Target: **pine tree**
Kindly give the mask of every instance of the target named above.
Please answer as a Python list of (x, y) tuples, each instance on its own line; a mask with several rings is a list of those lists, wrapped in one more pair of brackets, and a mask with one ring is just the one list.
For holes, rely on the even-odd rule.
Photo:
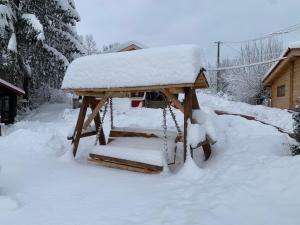
[[(61, 83), (66, 69), (69, 63), (77, 57), (84, 54), (85, 51), (77, 34), (75, 28), (76, 23), (80, 19), (73, 0), (0, 0), (0, 42), (1, 46), (0, 59), (0, 69), (8, 73), (1, 73), (6, 76), (6, 80), (15, 84), (24, 83), (24, 89), (31, 96), (30, 101), (34, 103), (34, 93), (40, 94), (35, 90), (43, 90), (43, 86), (50, 88), (60, 88)], [(15, 81), (17, 76), (19, 82)]]
[(295, 138), (298, 143), (291, 146), (291, 150), (293, 155), (300, 155), (300, 105), (297, 105), (295, 111), (293, 115), (294, 123), (294, 132)]

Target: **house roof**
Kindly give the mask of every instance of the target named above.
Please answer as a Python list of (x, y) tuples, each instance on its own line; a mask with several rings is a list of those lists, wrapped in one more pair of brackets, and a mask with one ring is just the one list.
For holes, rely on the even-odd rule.
[(135, 41), (130, 41), (123, 43), (105, 52), (105, 53), (120, 52), (124, 50), (125, 50), (131, 46), (136, 49), (143, 49), (148, 48), (147, 46), (139, 42)]
[(20, 88), (19, 88), (16, 86), (0, 78), (0, 88), (3, 87), (13, 92), (18, 95), (25, 95), (25, 91)]
[(68, 90), (91, 89), (106, 89), (136, 87), (140, 87), (160, 85), (194, 84), (203, 66), (202, 61), (201, 50), (198, 46), (192, 45), (180, 45), (165, 47), (144, 49), (137, 51), (131, 51), (87, 56), (79, 58), (73, 61), (68, 68), (62, 84), (62, 89)]
[(279, 57), (279, 61), (272, 66), (265, 75), (263, 79), (263, 83), (266, 85), (269, 85), (272, 80), (277, 76), (278, 72), (282, 67), (286, 66), (289, 61), (291, 57), (298, 56), (300, 56), (300, 41), (297, 42), (291, 43), (290, 43), (288, 48), (282, 52), (281, 56)]

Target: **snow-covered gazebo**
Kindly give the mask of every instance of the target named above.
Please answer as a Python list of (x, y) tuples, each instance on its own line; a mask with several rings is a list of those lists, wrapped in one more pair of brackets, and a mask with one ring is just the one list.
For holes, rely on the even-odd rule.
[[(99, 134), (99, 141), (100, 145), (107, 145), (102, 128), (102, 122), (99, 112), (102, 107), (114, 97), (127, 97), (130, 93), (138, 91), (160, 91), (166, 98), (166, 102), (172, 102), (184, 115), (184, 130), (182, 135), (185, 160), (188, 147), (187, 137), (188, 123), (189, 119), (193, 124), (197, 122), (193, 117), (193, 109), (199, 109), (199, 104), (197, 99), (195, 89), (208, 88), (208, 83), (205, 76), (205, 70), (202, 64), (200, 47), (192, 45), (175, 46), (144, 49), (136, 51), (113, 53), (83, 57), (75, 60), (70, 65), (63, 81), (62, 89), (84, 97), (73, 136), (73, 155), (76, 156), (80, 138), (92, 135)], [(161, 170), (161, 167), (153, 167), (144, 163), (138, 164), (127, 159), (118, 159), (114, 157), (104, 157), (98, 156), (94, 158), (100, 161), (106, 165), (130, 170), (146, 172), (156, 172)], [(206, 141), (199, 143), (200, 148), (202, 146), (205, 154), (205, 158), (208, 159), (211, 151), (208, 137)], [(143, 132), (135, 132), (128, 135), (129, 131), (123, 131), (122, 134), (118, 133), (121, 137), (136, 135), (141, 137)], [(177, 99), (175, 95), (181, 93), (186, 94), (183, 104)], [(91, 131), (86, 130), (94, 119), (96, 131)], [(92, 112), (85, 120), (87, 107), (91, 107)], [(148, 137), (149, 133), (143, 135)]]

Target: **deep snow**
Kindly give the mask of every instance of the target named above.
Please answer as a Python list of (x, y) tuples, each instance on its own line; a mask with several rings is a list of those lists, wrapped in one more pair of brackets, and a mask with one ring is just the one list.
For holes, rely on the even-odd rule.
[(62, 89), (91, 88), (106, 88), (129, 87), (157, 85), (181, 84), (194, 83), (203, 65), (202, 60), (201, 47), (194, 45), (179, 45), (175, 46), (162, 47), (143, 49), (136, 51), (131, 51), (94, 55), (81, 57), (73, 61), (68, 68), (62, 84)]
[[(235, 112), (246, 112), (288, 129), (291, 122), (288, 112), (264, 107), (232, 102), (205, 94), (199, 94), (199, 100), (203, 110), (211, 117), (211, 122), (215, 128), (218, 141), (213, 147), (213, 154), (207, 162), (196, 162), (201, 168), (190, 162), (177, 174), (165, 173), (158, 175), (147, 175), (101, 167), (88, 163), (84, 160), (88, 149), (92, 148), (95, 138), (83, 139), (80, 146), (80, 155), (77, 161), (73, 160), (70, 153), (70, 146), (66, 136), (75, 124), (78, 110), (69, 109), (69, 104), (46, 104), (33, 112), (22, 121), (5, 129), (5, 136), (0, 137), (0, 164), (2, 168), (0, 175), (0, 225), (30, 225), (34, 224), (49, 225), (58, 224), (62, 225), (129, 224), (192, 224), (253, 225), (278, 224), (293, 225), (298, 223), (300, 218), (299, 210), (300, 200), (298, 193), (300, 178), (298, 172), (300, 168), (300, 157), (290, 156), (288, 143), (292, 141), (284, 134), (278, 132), (275, 128), (234, 116), (218, 116), (213, 113), (213, 109), (228, 110)], [(127, 102), (116, 100), (115, 105), (116, 110), (115, 123), (118, 126), (143, 127), (161, 129), (162, 119), (162, 111), (153, 109), (130, 109)], [(176, 129), (168, 115), (168, 126), (174, 131)], [(176, 109), (178, 119), (182, 124), (182, 117)], [(105, 130), (107, 134), (109, 125), (105, 123)]]

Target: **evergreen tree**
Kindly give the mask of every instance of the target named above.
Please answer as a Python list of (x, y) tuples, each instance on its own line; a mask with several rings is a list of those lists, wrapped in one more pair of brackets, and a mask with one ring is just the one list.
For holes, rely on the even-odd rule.
[(300, 153), (300, 105), (297, 105), (295, 111), (293, 115), (294, 123), (294, 131), (295, 139), (299, 143), (291, 146), (291, 150), (293, 155), (299, 155)]
[[(39, 94), (36, 90), (43, 90), (43, 86), (50, 88), (60, 88), (61, 83), (66, 69), (69, 63), (77, 57), (85, 53), (85, 51), (76, 32), (75, 25), (80, 19), (73, 0), (0, 0), (0, 32), (1, 38), (0, 67), (7, 71), (5, 75), (7, 80), (18, 85), (21, 82), (16, 82), (11, 78), (16, 76), (23, 81), (25, 91), (30, 94), (32, 102), (34, 102), (34, 93)], [(12, 75), (13, 71), (18, 75)]]

